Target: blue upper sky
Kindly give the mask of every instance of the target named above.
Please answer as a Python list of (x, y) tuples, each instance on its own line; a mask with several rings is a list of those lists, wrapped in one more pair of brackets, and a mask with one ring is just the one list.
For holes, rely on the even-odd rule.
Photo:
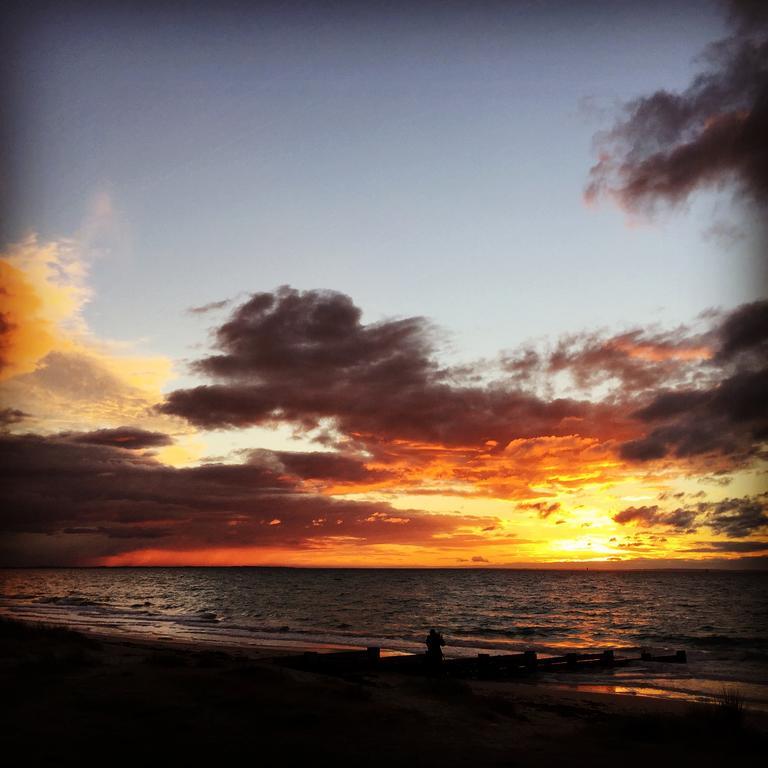
[(609, 204), (590, 210), (581, 197), (594, 160), (593, 136), (612, 124), (622, 103), (659, 88), (684, 89), (697, 69), (693, 58), (726, 30), (722, 8), (714, 3), (543, 2), (492, 5), (416, 5), (325, 9), (290, 3), (275, 11), (224, 5), (218, 10), (65, 13), (64, 9), (21, 23), (13, 52), (15, 196), (5, 237), (12, 242), (33, 231), (43, 238), (76, 237), (91, 251), (94, 296), (86, 315), (95, 333), (115, 339), (141, 339), (141, 350), (181, 358), (195, 355), (209, 321), (187, 315), (186, 308), (286, 283), (301, 288), (331, 288), (350, 294), (368, 319), (425, 314), (451, 333), (456, 354), (463, 359), (490, 356), (527, 339), (604, 326), (684, 322), (710, 306), (732, 306), (758, 295), (748, 279), (749, 238), (729, 243), (706, 233), (731, 215), (727, 196), (698, 195), (689, 208), (637, 223)]

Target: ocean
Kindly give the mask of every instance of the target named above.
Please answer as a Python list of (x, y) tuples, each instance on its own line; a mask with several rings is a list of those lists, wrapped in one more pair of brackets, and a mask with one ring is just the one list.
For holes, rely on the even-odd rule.
[(116, 569), (0, 569), (0, 614), (28, 621), (65, 624), (77, 630), (130, 638), (186, 641), (204, 646), (307, 648), (355, 648), (377, 645), (387, 652), (420, 652), (429, 627), (437, 628), (446, 636), (446, 656), (533, 650), (545, 655), (580, 649), (621, 649), (621, 655), (633, 656), (645, 649), (655, 652), (686, 650), (689, 664), (642, 663), (612, 670), (539, 675), (538, 682), (639, 695), (707, 700), (728, 688), (738, 688), (747, 706), (768, 710), (768, 577), (767, 573), (712, 571), (605, 571), (231, 568), (124, 568)]

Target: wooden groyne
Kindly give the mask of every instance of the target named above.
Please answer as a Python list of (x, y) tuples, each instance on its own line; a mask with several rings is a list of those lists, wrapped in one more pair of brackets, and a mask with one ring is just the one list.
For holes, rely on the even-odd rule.
[(621, 657), (615, 649), (581, 652), (573, 652), (558, 656), (539, 656), (533, 649), (515, 654), (503, 654), (495, 655), (483, 653), (473, 656), (445, 659), (438, 664), (430, 663), (425, 654), (410, 654), (382, 656), (379, 647), (370, 647), (366, 649), (334, 652), (306, 652), (302, 654), (275, 659), (276, 663), (287, 667), (330, 674), (358, 674), (375, 671), (389, 671), (406, 674), (424, 675), (439, 674), (457, 678), (476, 679), (501, 679), (535, 673), (584, 671), (592, 669), (620, 667), (639, 662), (687, 663), (686, 651), (677, 651), (672, 654), (656, 655), (644, 652), (638, 657)]

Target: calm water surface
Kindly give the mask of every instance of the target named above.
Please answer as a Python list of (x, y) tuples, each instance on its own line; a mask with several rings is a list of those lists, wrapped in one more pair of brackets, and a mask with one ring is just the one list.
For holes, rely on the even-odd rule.
[(542, 653), (559, 653), (566, 649), (623, 648), (628, 656), (642, 649), (685, 649), (690, 657), (687, 665), (644, 664), (602, 673), (574, 673), (546, 678), (564, 685), (606, 686), (632, 693), (703, 698), (721, 691), (724, 686), (738, 687), (751, 705), (768, 709), (768, 574), (740, 572), (580, 572), (476, 570), (354, 570), (255, 568), (148, 568), (144, 569), (78, 569), (0, 570), (0, 613), (27, 620), (65, 623), (77, 629), (127, 636), (185, 640), (201, 644), (357, 647), (375, 644), (392, 651), (421, 651), (425, 630), (434, 625), (446, 634), (448, 656), (532, 648)]

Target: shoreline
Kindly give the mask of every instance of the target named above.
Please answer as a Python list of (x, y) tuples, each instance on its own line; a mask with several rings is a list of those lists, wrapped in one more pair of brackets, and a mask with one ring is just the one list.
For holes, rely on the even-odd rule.
[[(307, 652), (318, 653), (361, 650), (368, 646), (364, 643), (323, 642), (306, 638), (262, 638), (246, 635), (214, 637), (216, 622), (210, 623), (211, 633), (205, 633), (208, 624), (202, 622), (193, 628), (204, 633), (203, 637), (185, 637), (160, 636), (115, 626), (82, 626), (83, 618), (64, 614), (37, 619), (17, 615), (12, 611), (0, 611), (0, 620), (6, 619), (32, 625), (41, 624), (53, 627), (66, 627), (108, 644), (129, 645), (147, 649), (171, 649), (187, 652), (221, 652), (254, 660), (297, 655)], [(543, 686), (564, 691), (594, 692), (641, 699), (706, 704), (717, 700), (724, 690), (737, 690), (742, 697), (744, 707), (752, 711), (768, 713), (768, 700), (764, 686), (737, 679), (716, 679), (691, 677), (697, 684), (685, 684), (665, 675), (679, 671), (660, 668), (650, 671), (635, 666), (622, 670), (622, 676), (615, 678), (612, 673), (600, 672), (543, 673), (531, 678), (516, 679), (514, 684)], [(381, 656), (408, 655), (415, 652), (381, 645)], [(447, 657), (468, 656), (467, 649), (459, 646), (460, 652), (451, 654), (451, 649), (447, 648)], [(631, 652), (635, 649), (617, 649)], [(670, 679), (678, 684), (672, 687)], [(659, 685), (660, 681), (666, 682), (666, 686)], [(632, 675), (627, 679), (627, 669)]]

